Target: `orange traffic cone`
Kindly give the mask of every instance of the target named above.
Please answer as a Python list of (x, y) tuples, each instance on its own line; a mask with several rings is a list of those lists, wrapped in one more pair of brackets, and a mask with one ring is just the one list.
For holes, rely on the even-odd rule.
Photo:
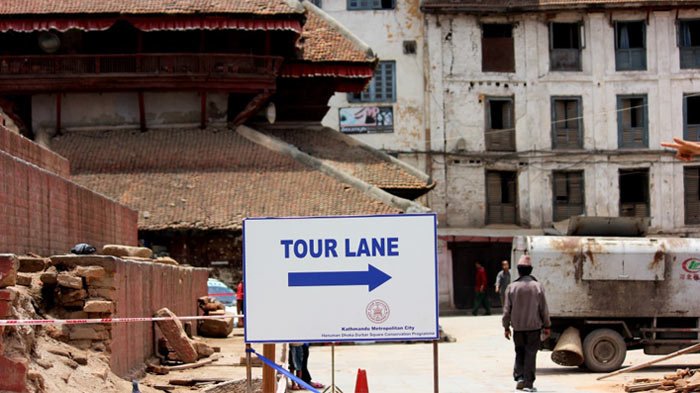
[(362, 369), (358, 369), (356, 384), (355, 389), (355, 393), (369, 393), (368, 386), (366, 371)]

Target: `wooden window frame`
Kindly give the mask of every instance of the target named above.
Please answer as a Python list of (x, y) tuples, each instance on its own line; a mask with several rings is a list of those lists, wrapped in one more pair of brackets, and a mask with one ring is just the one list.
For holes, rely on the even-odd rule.
[[(348, 102), (357, 103), (394, 103), (397, 99), (397, 72), (396, 61), (380, 61), (375, 70), (373, 77), (363, 92), (359, 93), (347, 93)], [(377, 95), (377, 81), (378, 77), (380, 81), (379, 84), (381, 92)], [(391, 74), (390, 87), (387, 80), (389, 71)]]
[[(582, 170), (561, 170), (561, 171), (552, 171), (552, 191), (553, 221), (560, 221), (570, 217), (585, 214), (585, 172)], [(557, 198), (558, 193), (557, 184), (557, 177), (562, 175), (565, 176), (565, 180), (567, 189), (566, 191), (567, 195), (571, 195), (571, 177), (575, 175), (580, 176), (580, 189), (581, 193), (580, 197), (581, 203), (579, 204), (567, 202), (568, 203), (560, 203)], [(580, 205), (580, 211), (568, 215), (564, 214), (560, 215), (556, 212), (558, 211), (557, 207), (576, 207)]]
[[(519, 225), (520, 220), (519, 211), (519, 199), (518, 172), (514, 170), (513, 171), (499, 170), (486, 170), (485, 175), (486, 191), (485, 195), (486, 199), (486, 213), (485, 222), (487, 225), (492, 224), (508, 224)], [(489, 181), (490, 175), (498, 175), (501, 184), (499, 191), (502, 197), (503, 193), (503, 187), (504, 175), (512, 176), (514, 183), (513, 198), (514, 200), (512, 204), (500, 202), (499, 203), (491, 202), (491, 196), (489, 192)], [(513, 209), (513, 220), (505, 220), (503, 209), (505, 207)], [(493, 222), (490, 218), (493, 212), (493, 209), (500, 209), (499, 218)]]
[[(649, 142), (648, 143), (649, 135), (648, 99), (647, 94), (637, 94), (633, 95), (617, 95), (618, 131), (618, 148), (625, 149), (642, 148), (640, 149), (648, 148)], [(628, 100), (630, 99), (642, 99), (643, 119), (643, 127), (640, 127), (642, 132), (642, 145), (626, 145), (624, 142), (624, 112), (622, 104), (624, 100)]]
[[(578, 72), (582, 71), (582, 51), (585, 47), (585, 38), (584, 23), (581, 21), (577, 22), (549, 22), (549, 45), (550, 67), (550, 71)], [(578, 47), (574, 48), (554, 48), (554, 24), (569, 25), (576, 26), (578, 34)], [(570, 67), (564, 66), (555, 66), (555, 59), (558, 57), (556, 53), (573, 53), (576, 52), (576, 64)]]
[(347, 10), (351, 11), (372, 10), (391, 10), (395, 9), (396, 5), (396, 0), (391, 0), (391, 7), (382, 7), (382, 0), (347, 0)]
[[(640, 168), (619, 168), (618, 173), (619, 204), (619, 217), (650, 217), (651, 212), (650, 197), (650, 168), (646, 167)], [(644, 195), (644, 201), (640, 202), (632, 201), (634, 202), (622, 202), (622, 175), (635, 173), (636, 172), (644, 172), (646, 176), (646, 187)], [(628, 204), (645, 205), (646, 214), (645, 216), (641, 216), (636, 213), (637, 206), (634, 207), (635, 215), (632, 216), (628, 215), (623, 215), (623, 203)]]
[[(615, 59), (616, 71), (646, 71), (648, 66), (647, 63), (647, 27), (645, 21), (633, 20), (628, 21), (614, 21), (614, 35)], [(640, 24), (642, 27), (642, 39), (643, 43), (642, 48), (619, 48), (619, 26), (623, 24)], [(625, 55), (631, 58), (635, 53), (640, 53), (644, 56), (641, 57), (642, 61), (639, 65), (632, 64), (632, 62), (627, 66), (623, 65), (620, 58)]]
[[(516, 135), (515, 112), (515, 98), (512, 96), (502, 97), (504, 96), (487, 96), (485, 99), (485, 126), (484, 130), (485, 146), (486, 151), (516, 151)], [(491, 103), (497, 101), (506, 102), (510, 103), (510, 117), (511, 127), (500, 129), (493, 129), (491, 119)], [(501, 147), (493, 146), (492, 142), (490, 142), (494, 133), (510, 134), (506, 136), (510, 141), (505, 146)]]
[[(584, 132), (583, 113), (582, 96), (553, 96), (551, 99), (551, 127), (552, 149), (574, 149), (578, 150), (583, 149), (583, 138)], [(577, 103), (576, 108), (577, 113), (575, 119), (577, 124), (576, 133), (576, 142), (577, 143), (565, 146), (558, 146), (557, 141), (557, 134), (559, 130), (557, 127), (559, 123), (562, 119), (557, 119), (557, 103), (561, 101), (574, 101)]]
[(685, 30), (689, 25), (691, 23), (697, 23), (700, 30), (700, 19), (683, 19), (677, 21), (677, 45), (679, 49), (679, 63), (681, 69), (696, 69), (700, 68), (700, 39), (696, 45), (692, 45), (692, 42), (687, 42), (684, 38)]
[[(684, 166), (683, 170), (684, 182), (684, 225), (700, 225), (700, 166)], [(689, 184), (692, 180), (695, 186), (695, 189), (689, 189)]]
[[(700, 123), (692, 125), (688, 123), (688, 98), (695, 98), (700, 102), (700, 93), (686, 93), (683, 97), (683, 121), (684, 123), (683, 136), (685, 140), (694, 141), (700, 141)], [(700, 110), (700, 108), (697, 109)]]
[[(514, 34), (515, 24), (511, 23), (481, 23), (481, 43), (482, 65), (482, 72), (503, 73), (515, 73), (516, 68), (515, 61), (515, 55)], [(485, 37), (485, 26), (510, 26), (510, 37)], [(502, 61), (493, 60), (498, 56)], [(498, 48), (492, 48), (495, 44)]]

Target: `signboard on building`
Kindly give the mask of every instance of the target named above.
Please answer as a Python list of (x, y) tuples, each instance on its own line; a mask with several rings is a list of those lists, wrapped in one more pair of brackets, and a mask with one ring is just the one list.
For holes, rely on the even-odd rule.
[(403, 215), (245, 219), (243, 229), (244, 240), (245, 322), (245, 342), (316, 342), (430, 340), (438, 338), (437, 261), (436, 247), (437, 223), (435, 214), (407, 214)]
[(393, 132), (394, 123), (393, 106), (363, 106), (361, 107), (347, 107), (339, 109), (340, 131), (346, 133), (388, 133)]

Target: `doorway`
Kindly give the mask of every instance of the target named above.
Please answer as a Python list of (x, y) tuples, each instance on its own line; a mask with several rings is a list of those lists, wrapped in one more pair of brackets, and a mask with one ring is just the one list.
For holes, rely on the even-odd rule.
[(500, 269), (501, 261), (510, 260), (511, 252), (511, 242), (459, 242), (449, 244), (452, 253), (453, 281), (453, 301), (457, 309), (471, 309), (474, 301), (475, 273), (475, 262), (480, 262), (487, 272), (487, 293), (492, 308), (502, 308), (499, 297), (494, 288), (495, 280)]

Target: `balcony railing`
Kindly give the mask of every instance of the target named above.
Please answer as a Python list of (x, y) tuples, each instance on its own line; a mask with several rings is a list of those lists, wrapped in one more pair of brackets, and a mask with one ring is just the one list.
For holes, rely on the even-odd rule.
[(199, 54), (169, 53), (167, 54), (119, 54), (97, 55), (49, 55), (27, 56), (0, 56), (0, 78), (23, 76), (117, 76), (117, 74), (139, 76), (202, 76), (218, 78), (239, 78), (245, 75), (270, 76), (275, 77), (282, 61), (281, 57), (228, 54)]

